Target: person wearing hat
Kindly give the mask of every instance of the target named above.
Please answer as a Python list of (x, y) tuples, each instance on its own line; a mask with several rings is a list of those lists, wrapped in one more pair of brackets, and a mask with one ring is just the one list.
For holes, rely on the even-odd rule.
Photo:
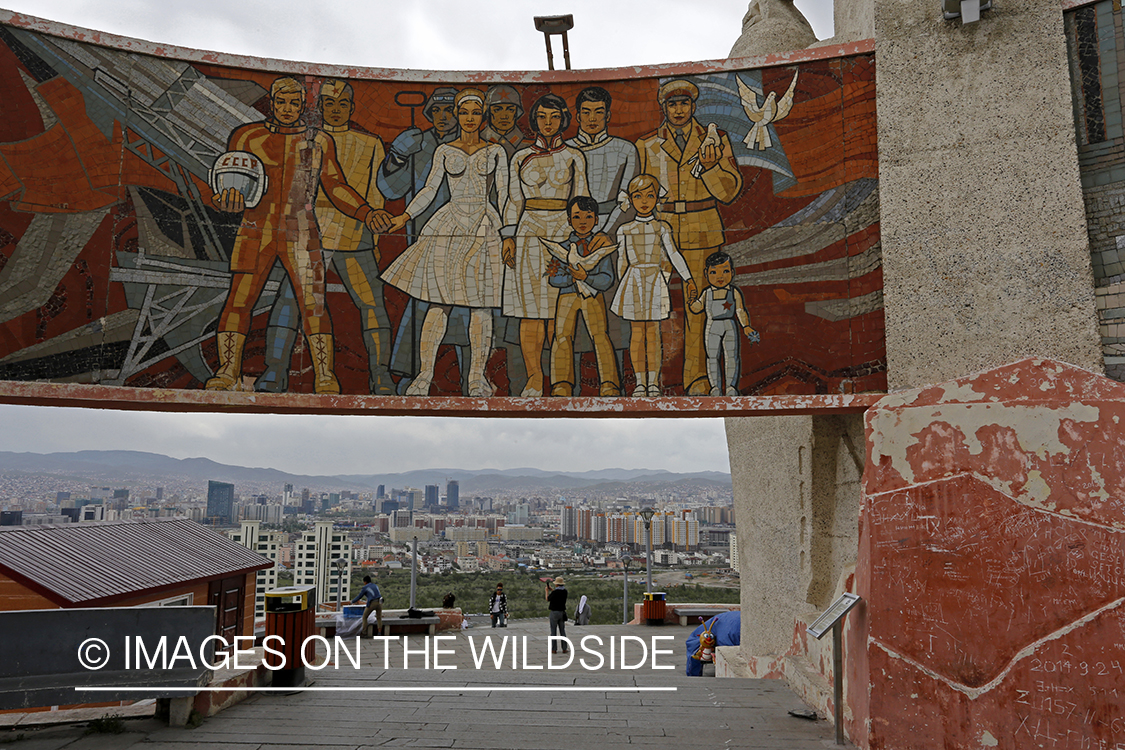
[[(430, 94), (423, 106), (423, 115), (433, 126), (423, 131), (416, 127), (407, 128), (392, 140), (377, 176), (377, 187), (388, 201), (405, 197), (408, 203), (422, 190), (430, 173), (438, 146), (456, 140), (460, 133), (455, 111), (455, 100), (459, 90), (452, 87), (438, 87)], [(419, 353), (423, 322), (429, 310), (429, 302), (413, 299), (405, 308), (400, 319), (390, 359), (390, 372), (403, 377), (398, 384), (398, 393), (403, 394), (419, 373), (421, 364)], [(458, 346), (458, 362), (467, 362), (468, 335), (470, 314), (468, 309), (454, 306), (449, 312), (446, 333), (441, 343)], [(427, 207), (411, 216), (412, 224), (407, 241), (413, 243), (434, 214), (451, 200), (448, 182), (443, 181)], [(467, 387), (467, 368), (464, 368), (463, 386)]]
[[(451, 87), (439, 87), (432, 92), (423, 106), (423, 115), (433, 126), (423, 131), (416, 127), (407, 128), (394, 138), (378, 171), (377, 184), (379, 190), (388, 201), (406, 197), (409, 202), (424, 186), (438, 145), (451, 142), (458, 137), (458, 124), (453, 105), (458, 90)], [(449, 198), (449, 187), (444, 185), (427, 209), (412, 217), (415, 232), (419, 232), (429, 219)]]
[(505, 150), (509, 161), (516, 151), (528, 145), (527, 137), (517, 125), (518, 120), (524, 112), (520, 96), (516, 89), (509, 85), (500, 84), (489, 87), (485, 97), (487, 124), (481, 131), (481, 138), (485, 141), (501, 145)]
[[(564, 580), (561, 576), (554, 579), (554, 589), (551, 582), (547, 582), (545, 596), (548, 603), (550, 628), (550, 635), (554, 637), (559, 636), (566, 638), (565, 627), (567, 616), (567, 599), (568, 593), (566, 589)], [(551, 641), (552, 645), (551, 653), (557, 653), (558, 649), (556, 645), (557, 641)], [(562, 643), (562, 652), (565, 653), (569, 650), (565, 639)]]
[[(378, 235), (365, 230), (364, 225), (340, 212), (321, 190), (317, 196), (315, 210), (325, 260), (335, 270), (360, 314), (361, 329), (369, 367), (369, 391), (376, 395), (394, 395), (394, 384), (387, 367), (390, 354), (391, 336), (390, 323), (385, 309), (379, 263)], [(351, 117), (355, 110), (353, 86), (341, 80), (328, 80), (321, 86), (318, 99), (323, 131), (335, 141), (337, 157), (347, 183), (356, 188), (373, 208), (383, 209), (384, 201), (375, 184), (375, 172), (384, 161), (385, 151), (381, 137), (351, 128)], [(287, 390), (291, 355), (298, 335), (299, 307), (289, 279), (284, 277), (272, 307), (265, 337), (265, 371), (255, 380), (255, 391), (282, 393)]]
[[(724, 243), (724, 229), (718, 206), (732, 203), (741, 192), (743, 183), (727, 134), (719, 130), (719, 143), (704, 142), (707, 130), (694, 118), (699, 91), (695, 84), (685, 79), (674, 79), (664, 83), (658, 90), (658, 100), (665, 119), (657, 130), (638, 140), (639, 172), (654, 175), (666, 192), (660, 203), (661, 218), (670, 224), (675, 245), (683, 256), (698, 288), (703, 288), (706, 280), (704, 266), (707, 257), (721, 248)], [(683, 383), (687, 395), (706, 395), (710, 393), (704, 336), (705, 315), (685, 310), (685, 331)]]

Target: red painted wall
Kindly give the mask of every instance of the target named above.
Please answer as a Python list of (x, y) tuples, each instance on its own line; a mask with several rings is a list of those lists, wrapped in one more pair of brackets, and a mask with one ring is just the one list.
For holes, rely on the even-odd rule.
[(980, 375), (885, 398), (867, 413), (867, 452), (856, 585), (866, 605), (850, 616), (848, 731), (858, 746), (875, 749), (970, 748), (1116, 748), (1125, 746), (1125, 473), (1125, 385), (1059, 362), (1027, 359)]

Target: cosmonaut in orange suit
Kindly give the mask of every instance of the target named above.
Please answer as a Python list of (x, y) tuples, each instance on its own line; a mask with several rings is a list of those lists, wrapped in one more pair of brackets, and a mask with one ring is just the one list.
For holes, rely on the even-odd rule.
[(374, 234), (388, 229), (391, 216), (385, 211), (373, 208), (346, 181), (337, 159), (333, 139), (322, 131), (308, 126), (302, 118), (305, 108), (305, 86), (291, 77), (275, 79), (270, 89), (271, 117), (265, 121), (240, 126), (231, 133), (227, 151), (247, 152), (261, 159), (268, 181), (265, 193), (255, 207), (247, 207), (242, 192), (230, 187), (213, 195), (212, 204), (222, 212), (244, 212), (230, 259), (231, 287), (220, 318), (217, 336), (220, 369), (204, 386), (210, 390), (227, 390), (240, 386), (243, 349), (256, 303), (276, 262), (280, 261), (294, 288), (302, 313), (302, 324), (311, 355), (316, 393), (340, 393), (340, 387), (333, 370), (334, 345), (330, 318), (325, 299), (325, 270), (318, 227), (314, 210), (319, 187), (339, 211), (366, 224)]

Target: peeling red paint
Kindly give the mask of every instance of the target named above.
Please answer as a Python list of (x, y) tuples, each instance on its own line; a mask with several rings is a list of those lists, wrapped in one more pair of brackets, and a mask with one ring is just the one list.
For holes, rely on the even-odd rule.
[(1111, 748), (1125, 745), (1125, 576), (1125, 434), (1120, 427), (1125, 411), (1125, 386), (1079, 368), (1048, 360), (1028, 359), (992, 371), (881, 400), (866, 413), (869, 460), (864, 474), (856, 586), (865, 603), (849, 617), (848, 700), (853, 713), (847, 725), (854, 742), (864, 748)]

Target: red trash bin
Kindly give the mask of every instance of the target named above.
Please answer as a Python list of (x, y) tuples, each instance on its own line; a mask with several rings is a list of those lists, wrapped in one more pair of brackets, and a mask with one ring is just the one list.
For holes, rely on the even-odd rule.
[(642, 613), (647, 625), (664, 625), (666, 613), (666, 592), (645, 592), (642, 609)]
[[(273, 672), (273, 685), (280, 687), (299, 687), (306, 684), (305, 663), (315, 663), (315, 645), (311, 642), (305, 645), (304, 660), (301, 656), (301, 648), (308, 637), (316, 634), (315, 615), (315, 587), (310, 585), (277, 588), (265, 593), (266, 636), (279, 636), (284, 642), (280, 645), (274, 640), (267, 644), (272, 650), (281, 652), (284, 656), (284, 667)], [(266, 662), (271, 667), (282, 666), (281, 658), (267, 651)]]

